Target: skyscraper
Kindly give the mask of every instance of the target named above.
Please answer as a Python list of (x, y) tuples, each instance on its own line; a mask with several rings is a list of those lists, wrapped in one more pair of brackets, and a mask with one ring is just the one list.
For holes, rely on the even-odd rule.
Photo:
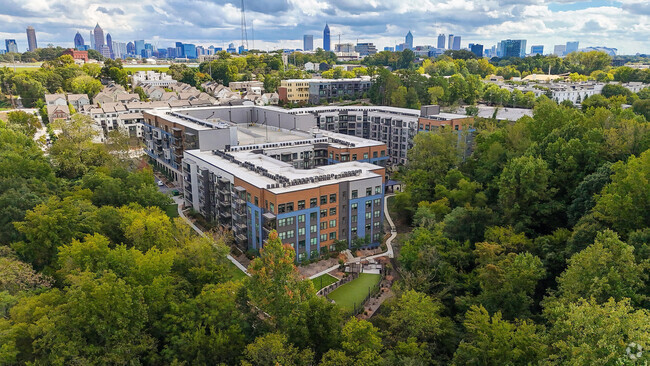
[(77, 32), (74, 38), (74, 46), (77, 50), (80, 46), (84, 46), (85, 44), (85, 42), (82, 36), (79, 32)]
[(37, 45), (36, 35), (35, 30), (32, 26), (28, 26), (26, 30), (28, 43), (28, 50), (32, 52), (33, 52), (38, 48)]
[(106, 45), (105, 44), (105, 41), (103, 29), (100, 27), (98, 23), (97, 23), (95, 28), (94, 29), (93, 33), (94, 37), (94, 49), (100, 52), (101, 54), (102, 46)]
[(8, 53), (18, 53), (17, 43), (16, 43), (15, 39), (5, 39), (6, 51)]
[(135, 55), (135, 44), (132, 42), (128, 42), (126, 46), (126, 50), (127, 54), (131, 55)]
[(446, 42), (446, 38), (445, 34), (440, 34), (438, 35), (437, 48), (444, 49), (445, 47)]
[(410, 30), (409, 31), (405, 37), (405, 44), (407, 48), (412, 50), (413, 48), (413, 36)]
[(477, 57), (482, 58), (483, 56), (483, 50), (484, 46), (481, 44), (470, 44), (469, 47), (471, 52), (474, 53)]
[(135, 46), (135, 55), (138, 56), (142, 56), (142, 53), (145, 48), (145, 41), (143, 40), (136, 40), (134, 44)]
[(566, 45), (555, 45), (554, 48), (553, 54), (559, 56), (564, 56), (566, 49)]
[(328, 51), (332, 50), (331, 49), (330, 32), (330, 30), (328, 25), (327, 22), (323, 32), (323, 50)]
[(507, 39), (499, 42), (497, 49), (497, 57), (505, 58), (512, 57), (518, 57), (522, 58), (525, 57), (526, 44), (526, 40), (515, 40)]
[(304, 35), (303, 38), (303, 49), (304, 51), (308, 51), (313, 50), (313, 35)]
[(450, 44), (450, 49), (456, 50), (460, 50), (462, 48), (460, 47), (461, 41), (461, 36), (454, 36), (453, 39), (453, 44)]
[(91, 49), (95, 49), (95, 41), (93, 33), (93, 31), (90, 31), (90, 35)]
[(452, 49), (453, 44), (454, 36), (453, 34), (449, 34), (448, 37), (447, 49)]
[(575, 41), (571, 42), (566, 42), (565, 54), (569, 54), (569, 53), (578, 51), (579, 45), (579, 41)]
[(115, 57), (114, 54), (112, 37), (111, 37), (110, 33), (107, 33), (106, 38), (106, 43), (108, 47), (109, 51), (110, 58), (114, 58)]
[(182, 42), (177, 42), (175, 43), (176, 51), (176, 56), (177, 58), (181, 58), (185, 57), (184, 51), (184, 47)]
[(543, 50), (544, 46), (542, 45), (532, 45), (531, 48), (530, 54), (534, 56), (535, 55), (543, 55)]

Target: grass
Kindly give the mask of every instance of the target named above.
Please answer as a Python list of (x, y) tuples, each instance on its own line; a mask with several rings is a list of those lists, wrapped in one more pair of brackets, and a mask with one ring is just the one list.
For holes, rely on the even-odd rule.
[(227, 262), (229, 263), (228, 267), (229, 273), (230, 271), (231, 278), (233, 281), (237, 281), (241, 280), (247, 276), (244, 272), (239, 269), (235, 264), (229, 261)]
[(350, 312), (354, 311), (355, 305), (357, 308), (366, 297), (374, 286), (378, 284), (381, 278), (380, 274), (372, 274), (362, 273), (358, 278), (348, 283), (341, 286), (328, 295), (330, 299), (335, 301), (336, 304), (345, 310)]
[(165, 212), (169, 218), (174, 218), (179, 216), (178, 211), (178, 204), (174, 204), (176, 203), (168, 205), (165, 209)]
[(169, 65), (149, 65), (147, 66), (133, 66), (135, 67), (125, 66), (124, 68), (127, 72), (130, 71), (134, 73), (138, 71), (154, 71), (165, 72), (169, 70)]
[(328, 274), (323, 274), (323, 275), (316, 277), (311, 280), (314, 285), (314, 288), (318, 291), (323, 288), (338, 281), (338, 279)]

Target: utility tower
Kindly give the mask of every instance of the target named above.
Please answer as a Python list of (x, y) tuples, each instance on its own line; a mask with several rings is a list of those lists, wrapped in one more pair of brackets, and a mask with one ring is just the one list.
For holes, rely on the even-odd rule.
[(241, 0), (241, 45), (245, 48), (243, 49), (248, 49), (248, 43), (247, 30), (245, 14), (245, 0)]

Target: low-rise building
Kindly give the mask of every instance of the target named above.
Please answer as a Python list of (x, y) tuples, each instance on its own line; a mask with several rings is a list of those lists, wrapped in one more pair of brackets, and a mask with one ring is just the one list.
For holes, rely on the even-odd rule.
[(309, 86), (309, 102), (312, 104), (319, 104), (325, 101), (331, 101), (335, 99), (346, 97), (353, 99), (361, 98), (364, 94), (368, 92), (372, 84), (370, 77), (365, 78), (343, 79), (326, 79), (310, 81)]
[(90, 100), (87, 94), (68, 94), (67, 97), (68, 103), (73, 106), (76, 111), (80, 111), (83, 107), (84, 105), (88, 105), (90, 104)]
[(178, 82), (172, 78), (172, 76), (167, 74), (163, 72), (149, 71), (139, 71), (135, 73), (131, 76), (133, 86), (150, 86), (167, 87)]
[(65, 105), (47, 105), (47, 109), (48, 117), (49, 121), (52, 122), (59, 119), (66, 119), (66, 120), (70, 118), (70, 112), (68, 107), (67, 104)]

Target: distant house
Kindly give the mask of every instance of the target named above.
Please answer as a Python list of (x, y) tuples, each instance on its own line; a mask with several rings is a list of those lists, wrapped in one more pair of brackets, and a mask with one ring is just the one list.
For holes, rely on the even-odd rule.
[(319, 69), (319, 64), (314, 63), (310, 62), (308, 62), (304, 64), (304, 69), (307, 71), (317, 71), (318, 67)]
[(134, 93), (120, 93), (116, 95), (116, 101), (124, 103), (141, 101), (140, 100), (140, 96), (138, 94)]
[(88, 105), (90, 104), (90, 100), (86, 94), (68, 94), (67, 97), (68, 103), (72, 105), (77, 112), (81, 111), (82, 110), (84, 105)]
[(94, 103), (102, 103), (100, 104), (114, 102), (114, 97), (103, 92), (99, 92), (93, 99)]
[[(152, 86), (153, 87), (146, 88), (144, 89), (145, 93), (149, 99), (154, 100), (163, 100), (161, 99), (163, 95), (167, 94), (164, 89), (160, 87), (156, 87)], [(176, 93), (171, 93), (174, 94)]]
[(65, 105), (47, 105), (48, 118), (50, 122), (60, 119), (68, 119), (70, 116), (70, 112), (68, 107), (67, 104)]
[(152, 98), (152, 99), (157, 100), (168, 102), (173, 101), (179, 100), (179, 99), (178, 95), (174, 92), (164, 92), (160, 97), (156, 99)]
[(326, 71), (331, 69), (331, 66), (328, 64), (324, 62), (321, 62), (319, 65), (319, 71)]
[(67, 102), (64, 94), (45, 94), (45, 99), (47, 107), (48, 106), (57, 106), (55, 105), (62, 106), (67, 106)]

